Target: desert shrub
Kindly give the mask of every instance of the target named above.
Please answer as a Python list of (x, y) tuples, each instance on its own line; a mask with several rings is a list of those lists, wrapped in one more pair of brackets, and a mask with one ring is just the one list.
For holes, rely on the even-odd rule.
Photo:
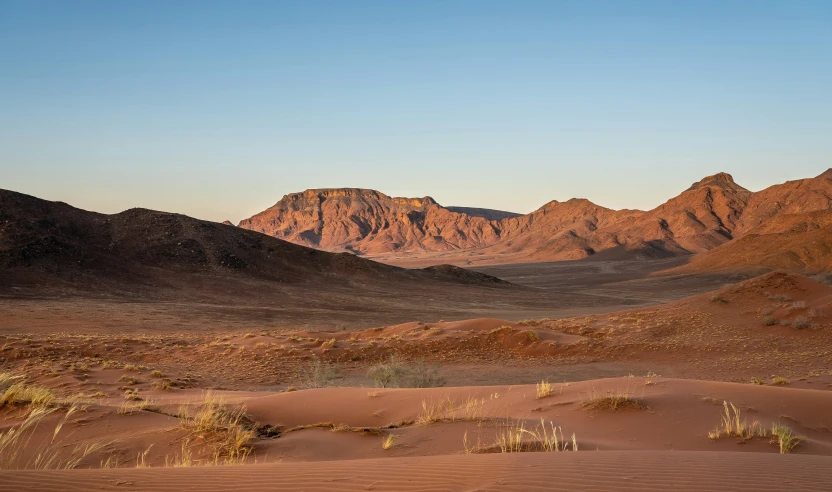
[(162, 380), (154, 381), (151, 386), (154, 390), (155, 389), (166, 391), (171, 389), (171, 381), (168, 379), (160, 379)]
[(335, 386), (342, 378), (339, 368), (327, 362), (323, 361), (319, 357), (314, 357), (304, 366), (300, 368), (299, 372), (300, 386), (307, 388), (319, 388)]
[(792, 322), (792, 326), (796, 329), (814, 328), (814, 324), (807, 319), (802, 317), (796, 319)]
[(371, 366), (368, 370), (368, 377), (373, 380), (376, 385), (383, 388), (400, 386), (403, 379), (407, 372), (404, 362), (398, 355), (394, 354), (388, 357), (386, 361)]
[(710, 298), (711, 302), (728, 303), (728, 300), (724, 298), (718, 293), (713, 293)]
[(531, 342), (535, 342), (540, 340), (538, 333), (533, 330), (526, 330), (520, 333), (527, 339), (527, 340)]
[(437, 364), (428, 364), (425, 359), (419, 359), (408, 369), (406, 379), (408, 387), (420, 388), (439, 387), (446, 385), (446, 380), (440, 374), (440, 366)]
[(771, 326), (776, 325), (777, 321), (774, 317), (768, 316), (767, 316), (763, 319), (763, 323), (767, 326)]
[(798, 309), (796, 310), (804, 309), (808, 306), (807, 305), (806, 301), (795, 301), (790, 305), (791, 309)]
[(418, 359), (410, 365), (398, 356), (394, 354), (383, 362), (371, 366), (368, 370), (368, 377), (374, 381), (377, 387), (408, 387), (423, 388), (444, 386), (446, 382), (440, 374), (440, 366), (436, 364), (430, 364), (423, 358)]
[(791, 301), (792, 298), (788, 295), (784, 294), (772, 294), (767, 292), (765, 296), (772, 300), (784, 302), (789, 301)]
[(789, 384), (789, 380), (784, 377), (776, 376), (772, 378), (772, 384), (775, 385), (784, 385)]
[(124, 375), (119, 378), (119, 381), (121, 381), (128, 385), (135, 385), (140, 383), (141, 381), (134, 377), (126, 375)]
[(761, 378), (757, 377), (752, 377), (751, 380), (752, 383), (758, 385), (765, 385), (765, 381)]

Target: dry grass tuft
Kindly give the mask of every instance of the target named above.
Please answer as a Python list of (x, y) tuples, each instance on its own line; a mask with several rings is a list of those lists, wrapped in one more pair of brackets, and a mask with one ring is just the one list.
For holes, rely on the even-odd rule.
[(772, 378), (772, 384), (775, 385), (785, 385), (789, 384), (790, 381), (786, 378), (784, 377), (776, 376)]
[(553, 391), (554, 385), (546, 381), (542, 381), (536, 385), (536, 398), (539, 399), (550, 396)]
[(192, 413), (188, 407), (182, 408), (179, 415), (182, 420), (182, 426), (211, 447), (213, 451), (213, 464), (242, 464), (252, 451), (251, 443), (255, 436), (251, 421), (246, 417), (244, 405), (230, 409), (225, 400), (208, 391), (202, 401)]
[(494, 452), (508, 453), (544, 451), (542, 452), (578, 451), (578, 446), (576, 436), (572, 435), (571, 440), (566, 440), (561, 427), (555, 425), (551, 422), (545, 422), (543, 419), (532, 429), (527, 428), (524, 420), (512, 421), (499, 427), (493, 444), (489, 446), (482, 446), (479, 439), (477, 444), (469, 447), (468, 442), (467, 431), (463, 437), (463, 447), (466, 454)]
[(780, 454), (787, 454), (803, 440), (803, 438), (794, 435), (789, 427), (778, 423), (779, 424), (773, 424), (771, 430), (771, 443), (779, 445)]
[(647, 405), (631, 397), (629, 393), (623, 391), (619, 391), (600, 393), (594, 391), (582, 401), (581, 406), (586, 409), (595, 410), (609, 410), (613, 411), (629, 409), (638, 410), (644, 410), (649, 408)]
[(448, 398), (446, 398), (436, 403), (422, 400), (421, 405), (421, 410), (416, 421), (419, 424), (427, 424), (440, 421), (446, 413), (454, 409), (453, 401)]
[(0, 373), (0, 408), (9, 405), (27, 405), (33, 408), (48, 408), (59, 403), (58, 399), (51, 389), (37, 385), (30, 385), (25, 382), (22, 377), (12, 375), (9, 373)]
[(718, 427), (709, 433), (708, 437), (715, 440), (724, 437), (739, 437), (745, 439), (749, 439), (757, 436), (766, 437), (766, 430), (756, 421), (749, 425), (746, 420), (742, 419), (740, 410), (732, 403), (723, 400), (723, 413), (721, 423)]
[(36, 430), (45, 418), (58, 410), (54, 408), (34, 407), (20, 424), (0, 433), (0, 469), (4, 470), (13, 469), (33, 469), (37, 470), (56, 469), (73, 469), (78, 467), (84, 459), (105, 447), (107, 443), (84, 443), (73, 445), (58, 438), (69, 417), (78, 411), (79, 407), (69, 406), (63, 419), (58, 422), (50, 436), (40, 443), (32, 442)]
[(400, 436), (393, 434), (388, 434), (382, 443), (382, 449), (387, 450), (394, 446), (395, 439), (396, 440)]
[(137, 412), (147, 409), (151, 404), (151, 402), (147, 400), (143, 400), (135, 401), (129, 400), (121, 403), (117, 412), (118, 414), (125, 415), (130, 415)]

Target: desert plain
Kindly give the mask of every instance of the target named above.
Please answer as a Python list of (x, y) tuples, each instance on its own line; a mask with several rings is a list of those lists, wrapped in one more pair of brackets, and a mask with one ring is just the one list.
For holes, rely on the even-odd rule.
[(4, 490), (769, 490), (832, 490), (832, 246), (832, 173), (751, 192), (723, 173), (703, 179), (653, 211), (608, 210), (585, 201), (551, 202), (528, 215), (439, 205), (432, 199), (393, 198), (367, 189), (311, 190), (285, 197), (274, 207), (235, 226), (138, 208), (108, 216), (10, 191), (0, 191), (0, 487)]

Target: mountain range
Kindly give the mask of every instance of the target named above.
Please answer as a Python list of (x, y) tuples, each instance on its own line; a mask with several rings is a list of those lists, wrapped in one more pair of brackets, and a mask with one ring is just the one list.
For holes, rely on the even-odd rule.
[[(776, 234), (794, 235), (801, 228), (823, 235), (828, 229), (822, 213), (811, 215), (805, 214), (832, 209), (832, 169), (816, 177), (785, 182), (754, 193), (736, 183), (730, 174), (722, 173), (706, 177), (652, 210), (612, 210), (578, 197), (564, 202), (552, 201), (525, 215), (442, 206), (430, 197), (398, 199), (373, 190), (351, 188), (317, 189), (286, 195), (273, 206), (239, 223), (241, 227), (307, 246), (330, 251), (345, 251), (394, 263), (420, 258), (427, 264), (442, 262), (462, 265), (571, 260), (587, 258), (605, 259), (658, 258), (715, 252), (692, 263), (702, 269), (731, 267), (734, 260), (711, 260), (730, 244), (753, 248), (754, 238)], [(803, 271), (817, 268), (816, 253), (810, 257), (786, 253), (772, 255), (766, 261), (747, 260), (742, 266), (786, 266)], [(728, 257), (738, 254), (729, 249)]]

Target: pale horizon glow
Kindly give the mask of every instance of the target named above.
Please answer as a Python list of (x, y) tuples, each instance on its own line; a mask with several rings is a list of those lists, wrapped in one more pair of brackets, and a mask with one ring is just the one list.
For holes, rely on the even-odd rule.
[(108, 214), (139, 206), (234, 224), (272, 205), (284, 195), (312, 188), (371, 188), (391, 196), (432, 197), (441, 204), (528, 213), (551, 201), (580, 197), (609, 208), (652, 209), (708, 175), (727, 171), (742, 186), (754, 191), (785, 181), (817, 176), (832, 165), (832, 3), (823, 1), (573, 2), (546, 1), (494, 2), (489, 1), (405, 2), (363, 1), (184, 2), (0, 1), (0, 187)]

